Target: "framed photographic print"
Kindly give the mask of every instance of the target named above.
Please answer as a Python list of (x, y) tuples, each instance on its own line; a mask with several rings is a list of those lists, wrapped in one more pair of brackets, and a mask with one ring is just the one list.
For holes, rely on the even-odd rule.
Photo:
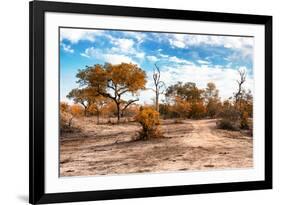
[(30, 203), (35, 204), (175, 195), (266, 189), (272, 188), (272, 16), (267, 16), (131, 7), (33, 1), (30, 5)]

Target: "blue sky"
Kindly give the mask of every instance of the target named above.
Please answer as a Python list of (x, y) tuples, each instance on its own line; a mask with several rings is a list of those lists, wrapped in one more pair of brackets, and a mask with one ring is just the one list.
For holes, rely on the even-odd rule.
[[(92, 65), (108, 63), (117, 64), (122, 62), (138, 64), (142, 69), (146, 71), (148, 77), (147, 88), (153, 87), (152, 78), (152, 72), (155, 62), (161, 68), (161, 79), (168, 86), (180, 81), (185, 82), (195, 82), (199, 88), (205, 88), (208, 82), (214, 82), (220, 91), (220, 95), (222, 99), (226, 99), (232, 95), (237, 88), (236, 81), (238, 74), (237, 70), (242, 69), (247, 70), (247, 80), (244, 87), (253, 91), (253, 53), (254, 39), (251, 37), (247, 37), (183, 34), (152, 32), (140, 32), (109, 30), (80, 29), (68, 28), (60, 28), (60, 89), (62, 101), (70, 101), (65, 97), (71, 89), (78, 87), (75, 76), (78, 70)], [(154, 96), (153, 92), (148, 89), (139, 93), (139, 98), (141, 103), (151, 103)]]

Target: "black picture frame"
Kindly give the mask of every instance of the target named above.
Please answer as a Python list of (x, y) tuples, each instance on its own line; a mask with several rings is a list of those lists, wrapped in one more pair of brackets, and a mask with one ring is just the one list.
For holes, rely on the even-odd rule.
[[(30, 106), (29, 115), (30, 129), (29, 127), (30, 137), (29, 150), (30, 154), (29, 161), (29, 203), (34, 204), (83, 201), (115, 199), (177, 195), (208, 193), (238, 191), (268, 189), (272, 189), (272, 17), (259, 15), (237, 14), (208, 12), (177, 10), (115, 6), (55, 2), (37, 1), (33, 1), (29, 3), (30, 21), (30, 28), (29, 33), (30, 51), (30, 86)], [(44, 139), (45, 107), (44, 52), (44, 18), (45, 12), (55, 12), (85, 14), (92, 14), (118, 16), (143, 17), (169, 19), (196, 20), (214, 22), (218, 22), (239, 23), (264, 25), (265, 31), (265, 125), (265, 180), (261, 181), (253, 181), (229, 183), (205, 184), (174, 186), (146, 188), (123, 189), (100, 191), (91, 191), (64, 193), (45, 193), (45, 169), (44, 160), (45, 154)]]

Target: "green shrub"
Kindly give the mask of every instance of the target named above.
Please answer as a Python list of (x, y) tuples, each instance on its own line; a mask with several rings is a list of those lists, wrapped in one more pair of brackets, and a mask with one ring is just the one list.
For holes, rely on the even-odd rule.
[(225, 108), (219, 113), (219, 117), (224, 118), (222, 119), (227, 119), (234, 122), (239, 121), (240, 117), (240, 112), (238, 110), (231, 106), (232, 107)]
[(228, 119), (223, 119), (219, 121), (218, 120), (217, 127), (220, 129), (230, 130), (234, 131), (238, 131), (239, 129), (239, 124), (238, 122), (234, 122)]

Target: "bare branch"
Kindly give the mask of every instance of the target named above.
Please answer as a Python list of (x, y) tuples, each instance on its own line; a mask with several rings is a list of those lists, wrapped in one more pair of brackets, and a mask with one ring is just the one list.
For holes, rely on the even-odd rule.
[(166, 83), (165, 85), (164, 81), (159, 81), (159, 85), (158, 83), (159, 87), (159, 88), (163, 88), (163, 86), (166, 90)]
[(135, 102), (138, 101), (139, 101), (139, 99), (135, 99), (133, 100), (129, 100), (125, 106), (122, 110), (122, 112), (130, 105)]
[(125, 89), (125, 90), (119, 93), (119, 95), (121, 95), (129, 91), (129, 89)]
[(145, 90), (153, 90), (151, 91), (156, 92), (156, 90), (152, 88), (145, 88)]
[(161, 79), (160, 78), (161, 73), (159, 68), (156, 63), (154, 64), (157, 70), (159, 78), (157, 79)]
[(101, 95), (105, 97), (107, 97), (111, 99), (115, 100), (115, 97), (114, 97), (108, 93), (103, 92), (98, 89), (97, 92)]

